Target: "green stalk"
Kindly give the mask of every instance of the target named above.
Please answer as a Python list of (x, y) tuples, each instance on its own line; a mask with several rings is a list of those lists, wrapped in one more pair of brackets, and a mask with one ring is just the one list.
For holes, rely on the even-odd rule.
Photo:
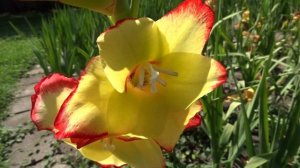
[(110, 20), (112, 24), (114, 24), (119, 21), (127, 18), (131, 18), (132, 17), (131, 14), (130, 6), (128, 2), (128, 0), (117, 0), (116, 3), (115, 11), (113, 16), (110, 17)]
[[(270, 151), (269, 131), (268, 114), (268, 91), (267, 84), (266, 80), (268, 76), (270, 66), (272, 62), (273, 54), (272, 52), (269, 56), (268, 60), (266, 61), (265, 66), (263, 71), (262, 80), (260, 81), (259, 88), (257, 91), (260, 95), (259, 100), (259, 150), (260, 154), (263, 154), (271, 152)], [(267, 163), (262, 166), (263, 167), (269, 167), (269, 163)]]
[(140, 0), (131, 0), (131, 16), (135, 18), (138, 17), (140, 6)]
[(268, 89), (266, 84), (266, 80), (268, 71), (268, 67), (265, 67), (262, 78), (261, 83), (261, 87), (259, 91), (260, 95), (259, 104), (259, 132), (260, 146), (259, 144), (260, 153), (268, 153), (269, 151), (270, 146), (269, 145), (269, 133), (268, 114), (268, 99), (267, 95)]
[[(255, 153), (253, 143), (251, 132), (250, 123), (249, 119), (247, 115), (247, 111), (245, 106), (245, 102), (241, 101), (241, 118), (243, 122), (241, 123), (245, 123), (242, 127), (244, 126), (244, 128), (246, 139), (245, 138), (246, 142), (247, 150), (249, 157), (252, 157)], [(238, 94), (242, 101), (242, 93), (238, 86), (238, 83), (235, 77), (234, 78), (234, 73), (233, 69), (232, 64), (228, 64), (230, 65), (230, 71), (233, 77), (234, 83), (237, 89)], [(227, 56), (228, 58), (228, 53)]]

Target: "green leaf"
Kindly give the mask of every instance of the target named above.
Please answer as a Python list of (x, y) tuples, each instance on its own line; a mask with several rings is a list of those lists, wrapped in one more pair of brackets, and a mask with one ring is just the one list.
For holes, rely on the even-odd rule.
[(268, 154), (263, 154), (254, 156), (250, 158), (249, 162), (246, 164), (245, 168), (256, 168), (263, 165), (264, 164), (268, 162), (271, 158), (273, 154), (274, 153), (266, 153)]
[(241, 102), (232, 102), (229, 107), (226, 113), (224, 120), (227, 120), (230, 116), (235, 110), (235, 109), (241, 105)]
[(234, 126), (230, 124), (226, 124), (220, 138), (219, 144), (221, 148), (226, 146), (229, 142), (229, 141), (234, 129)]

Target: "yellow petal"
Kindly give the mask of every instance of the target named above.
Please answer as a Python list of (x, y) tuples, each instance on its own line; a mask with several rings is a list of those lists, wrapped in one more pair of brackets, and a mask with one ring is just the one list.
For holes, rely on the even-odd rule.
[(78, 83), (75, 79), (71, 78), (64, 77), (63, 75), (57, 74), (53, 74), (49, 76), (42, 79), (35, 87), (35, 93), (32, 97), (32, 103), (31, 118), (32, 120), (39, 130), (52, 130), (54, 126), (54, 120), (64, 100), (68, 97), (72, 90), (74, 90)]
[(85, 70), (85, 74), (81, 76), (78, 87), (64, 103), (55, 121), (55, 128), (57, 129), (56, 136), (58, 138), (70, 138), (68, 137), (77, 138), (97, 138), (102, 137), (107, 135), (106, 128), (106, 119), (107, 105), (111, 92), (115, 92), (108, 80), (106, 78), (102, 66), (101, 57), (94, 57), (90, 62)]
[(200, 0), (186, 0), (177, 7), (156, 22), (158, 27), (162, 34), (164, 34), (167, 41), (169, 45), (170, 52), (182, 52), (197, 53), (201, 53), (204, 46), (209, 36), (214, 20), (214, 15), (212, 10)]
[(129, 74), (137, 65), (145, 63), (149, 61), (157, 60), (168, 51), (165, 41), (162, 37), (154, 21), (148, 18), (139, 18), (141, 19), (123, 21), (100, 35), (97, 40), (101, 55), (106, 64), (105, 72), (109, 80), (112, 84), (115, 89), (119, 92), (124, 92), (125, 88), (124, 84)]
[[(171, 151), (174, 146), (177, 142), (181, 134), (185, 127), (188, 123), (189, 119), (193, 117), (200, 109), (193, 108), (190, 111), (183, 108), (179, 109), (174, 106), (170, 100), (166, 100), (159, 92), (154, 94), (149, 92), (146, 92), (138, 88), (135, 88), (130, 84), (126, 93), (120, 94), (121, 93), (112, 94), (110, 100), (108, 107), (107, 119), (108, 125), (108, 130), (109, 134), (114, 135), (118, 135), (122, 134), (131, 133), (135, 135), (139, 135), (153, 139), (165, 149)], [(171, 99), (177, 99), (181, 97), (174, 97)]]
[(201, 97), (207, 94), (226, 81), (226, 69), (218, 62), (211, 58), (202, 56), (198, 54), (178, 53), (174, 53), (164, 57), (164, 59), (160, 65), (161, 68), (170, 70), (174, 71), (178, 73), (177, 77), (162, 74), (161, 78), (167, 82), (167, 87), (161, 87), (161, 92), (163, 98), (167, 100), (171, 100), (171, 104), (172, 104), (177, 108), (183, 108), (187, 109), (190, 105)]
[(58, 1), (64, 3), (78, 7), (86, 8), (94, 11), (102, 13), (108, 15), (112, 15), (114, 14), (114, 10), (116, 6), (117, 0), (60, 0)]
[[(79, 149), (80, 153), (85, 157), (98, 163), (102, 165), (103, 166), (115, 166), (120, 167), (126, 164), (126, 163), (115, 156), (112, 152), (107, 149), (107, 144), (103, 143), (100, 141), (96, 141)], [(70, 139), (64, 139), (64, 143), (65, 142), (75, 148), (76, 148), (76, 144), (72, 143)]]
[(160, 168), (165, 167), (165, 164), (163, 156), (160, 148), (153, 140), (147, 139), (131, 141), (127, 142), (116, 138), (112, 140), (112, 144), (116, 146), (115, 147), (113, 151), (112, 149), (112, 153), (117, 157), (127, 163), (131, 166), (137, 168)]
[(166, 86), (157, 85), (157, 93), (152, 93), (139, 88), (135, 87), (129, 83), (127, 88), (127, 92), (122, 94), (112, 94), (110, 99), (107, 117), (108, 125), (108, 131), (112, 134), (119, 134), (130, 133), (147, 137), (153, 138), (155, 141), (168, 150), (172, 149), (176, 143), (180, 135), (190, 118), (196, 114), (194, 113), (189, 113), (188, 108), (198, 99), (211, 91), (226, 80), (226, 69), (216, 61), (207, 57), (204, 57), (197, 54), (177, 53), (165, 56), (161, 63), (158, 64), (159, 68), (173, 71), (178, 73), (178, 76), (172, 76), (162, 73), (160, 74), (160, 78), (166, 82)]
[[(103, 166), (121, 166), (127, 164), (136, 168), (150, 168), (154, 167), (157, 168), (164, 167), (165, 163), (160, 148), (153, 140), (145, 139), (129, 141), (125, 141), (120, 139), (116, 137), (111, 137), (109, 138), (105, 138), (92, 143), (79, 149), (80, 153), (85, 157), (91, 160), (95, 161), (99, 163)], [(69, 139), (63, 140), (70, 145), (76, 147)]]

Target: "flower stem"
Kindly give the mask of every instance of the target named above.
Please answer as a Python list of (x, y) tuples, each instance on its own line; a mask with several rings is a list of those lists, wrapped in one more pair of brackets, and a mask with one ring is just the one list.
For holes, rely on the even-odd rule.
[(138, 17), (140, 4), (140, 0), (131, 0), (131, 16), (135, 18)]
[(116, 2), (116, 6), (114, 14), (110, 17), (110, 22), (114, 24), (120, 20), (126, 19), (127, 18), (131, 18), (131, 13), (130, 6), (128, 2), (128, 0), (117, 0)]

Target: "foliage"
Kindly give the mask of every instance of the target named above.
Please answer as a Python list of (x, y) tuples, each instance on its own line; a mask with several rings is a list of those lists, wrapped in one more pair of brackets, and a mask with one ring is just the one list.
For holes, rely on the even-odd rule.
[(10, 38), (1, 38), (0, 41), (1, 50), (0, 51), (0, 84), (1, 82), (0, 89), (0, 118), (4, 118), (4, 112), (6, 108), (8, 103), (12, 100), (12, 93), (20, 76), (29, 68), (31, 67), (34, 62), (33, 55), (32, 57), (33, 52), (31, 48), (31, 44), (36, 45), (37, 43), (37, 38), (35, 37), (26, 38), (26, 39), (14, 36)]
[[(202, 128), (210, 142), (208, 143), (195, 144), (192, 148), (199, 148), (202, 152), (192, 161), (186, 162), (191, 158), (183, 160), (179, 158), (181, 165), (193, 165), (201, 160), (203, 164), (212, 167), (276, 167), (299, 167), (295, 162), (297, 151), (299, 156), (300, 115), (299, 100), (300, 92), (299, 88), (300, 72), (299, 51), (300, 32), (298, 28), (300, 24), (298, 11), (300, 7), (299, 1), (290, 1), (276, 0), (270, 1), (265, 0), (252, 2), (240, 1), (218, 1), (212, 5), (216, 15), (216, 23), (204, 54), (222, 61), (228, 70), (228, 83), (202, 99), (203, 107), (203, 120)], [(180, 156), (186, 156), (187, 146), (178, 145)], [(254, 96), (249, 97), (244, 93), (251, 88), (255, 90)], [(202, 133), (195, 129), (193, 137)], [(207, 151), (210, 155), (205, 155)], [(234, 95), (238, 98), (233, 99)]]
[(67, 76), (79, 75), (81, 71), (85, 66), (88, 60), (93, 56), (98, 55), (98, 50), (95, 41), (98, 36), (107, 26), (108, 22), (105, 17), (90, 11), (65, 7), (54, 12), (53, 17), (46, 19), (42, 20), (42, 28), (40, 44), (41, 44), (42, 48), (41, 50), (35, 50), (35, 55), (37, 56), (39, 63), (43, 69), (46, 74), (56, 72), (64, 74)]

